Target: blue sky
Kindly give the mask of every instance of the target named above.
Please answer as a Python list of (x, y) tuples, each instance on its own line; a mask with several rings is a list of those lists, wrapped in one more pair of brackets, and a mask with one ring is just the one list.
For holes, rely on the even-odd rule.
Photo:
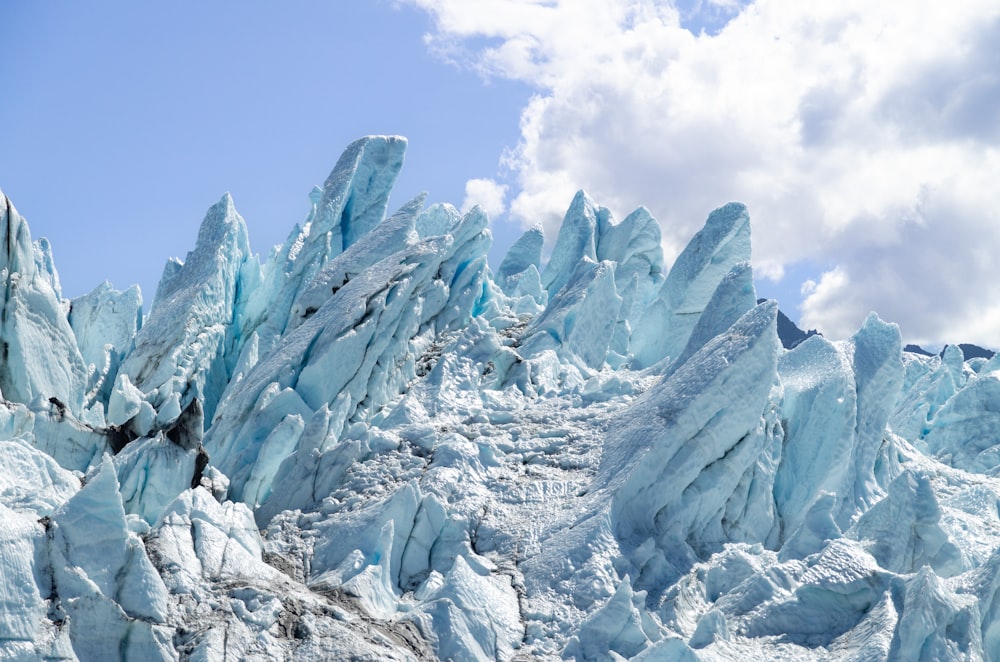
[(477, 201), (494, 211), (494, 233), (501, 248), (526, 226), (541, 222), (551, 242), (574, 190), (583, 188), (620, 218), (642, 203), (661, 221), (668, 265), (712, 209), (734, 198), (750, 205), (759, 294), (777, 298), (789, 316), (834, 338), (850, 335), (871, 309), (900, 324), (907, 339), (931, 344), (952, 340), (1000, 346), (1000, 302), (992, 257), (1000, 252), (1000, 149), (1000, 9), (994, 0), (972, 0), (946, 7), (923, 0), (905, 3), (691, 0), (421, 0), (270, 3), (22, 3), (0, 0), (5, 54), (0, 63), (4, 102), (0, 104), (0, 187), (29, 221), (34, 236), (50, 238), (66, 295), (79, 296), (107, 278), (119, 289), (137, 281), (149, 302), (165, 260), (191, 249), (204, 211), (228, 190), (248, 224), (253, 248), (264, 254), (306, 215), (308, 190), (325, 178), (344, 146), (360, 135), (395, 132), (411, 141), (392, 205), (422, 190), (459, 207)]
[(466, 179), (495, 176), (502, 149), (517, 142), (519, 113), (531, 92), (525, 84), (498, 80), (485, 83), (478, 74), (439, 62), (423, 46), (422, 35), (430, 26), (428, 15), (416, 9), (349, 0), (335, 3), (147, 3), (0, 3), (6, 54), (0, 61), (5, 101), (0, 106), (0, 186), (28, 220), (34, 237), (47, 236), (51, 240), (66, 296), (82, 295), (107, 278), (119, 289), (138, 282), (149, 304), (165, 260), (191, 250), (204, 212), (228, 190), (248, 224), (253, 249), (264, 254), (306, 216), (310, 188), (324, 180), (344, 147), (358, 136), (382, 133), (405, 134), (410, 140), (406, 164), (392, 199), (397, 205), (425, 189), (432, 200), (462, 204)]

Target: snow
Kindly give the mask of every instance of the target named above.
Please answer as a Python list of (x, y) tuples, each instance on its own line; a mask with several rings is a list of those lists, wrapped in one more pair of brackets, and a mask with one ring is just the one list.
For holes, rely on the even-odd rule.
[(938, 357), (902, 352), (901, 329), (872, 314), (853, 337), (836, 343), (816, 335), (785, 351), (777, 336), (778, 305), (756, 300), (750, 258), (750, 214), (737, 202), (716, 209), (671, 266), (664, 264), (658, 222), (642, 207), (618, 221), (582, 191), (572, 200), (547, 263), (540, 229), (526, 231), (494, 273), (485, 260), (492, 240), (486, 213), (415, 198), (386, 215), (407, 143), (400, 137), (374, 136), (351, 143), (323, 185), (312, 190), (305, 219), (264, 261), (251, 253), (245, 224), (228, 194), (208, 211), (191, 254), (168, 262), (147, 318), (136, 287), (118, 292), (106, 283), (74, 301), (63, 300), (51, 244), (31, 239), (25, 220), (2, 198), (0, 277), (4, 284), (0, 392), (0, 659), (343, 659), (1000, 660), (1000, 439), (1000, 361), (966, 358), (955, 344)]

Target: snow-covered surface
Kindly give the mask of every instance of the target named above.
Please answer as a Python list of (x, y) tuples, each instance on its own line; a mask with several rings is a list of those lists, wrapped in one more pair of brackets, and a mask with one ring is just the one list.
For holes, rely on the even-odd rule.
[(308, 215), (265, 260), (251, 253), (245, 225), (228, 194), (209, 210), (191, 254), (168, 263), (147, 317), (137, 288), (116, 292), (107, 283), (75, 301), (63, 300), (51, 245), (32, 241), (26, 223), (4, 196), (0, 201), (3, 360), (0, 368), (0, 658), (105, 660), (325, 659), (1000, 660), (1000, 360), (965, 359), (957, 346), (937, 358), (903, 352), (899, 328), (872, 315), (852, 338), (836, 343), (815, 335), (788, 351), (778, 342), (776, 303), (756, 301), (750, 267), (750, 214), (736, 202), (716, 210), (669, 270), (662, 260), (659, 224), (641, 207), (620, 222), (581, 191), (575, 196), (547, 262), (540, 229), (528, 230), (493, 274), (485, 259), (491, 240), (486, 214), (415, 199), (388, 215), (386, 205), (407, 148), (403, 138), (374, 136), (352, 143), (311, 199)]

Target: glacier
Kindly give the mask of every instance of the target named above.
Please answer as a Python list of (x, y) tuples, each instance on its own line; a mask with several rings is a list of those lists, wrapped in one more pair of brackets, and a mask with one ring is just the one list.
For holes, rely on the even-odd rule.
[(350, 144), (324, 183), (311, 191), (304, 220), (265, 258), (252, 253), (246, 224), (228, 193), (208, 210), (191, 252), (167, 263), (147, 314), (137, 286), (120, 292), (105, 282), (83, 297), (64, 298), (50, 242), (33, 241), (26, 221), (0, 192), (0, 342), (0, 660), (423, 659), (734, 660), (1000, 660), (1000, 358), (967, 357), (957, 344), (937, 356), (905, 351), (899, 327), (872, 314), (851, 338), (839, 341), (801, 333), (787, 349), (778, 336), (778, 303), (757, 300), (753, 282), (750, 213), (738, 202), (717, 208), (671, 266), (663, 261), (659, 223), (642, 207), (620, 220), (581, 191), (572, 198), (548, 259), (540, 225), (525, 231), (494, 272), (486, 257), (493, 240), (485, 212), (427, 203), (425, 193), (392, 210), (388, 205), (408, 144), (401, 136), (369, 136)]

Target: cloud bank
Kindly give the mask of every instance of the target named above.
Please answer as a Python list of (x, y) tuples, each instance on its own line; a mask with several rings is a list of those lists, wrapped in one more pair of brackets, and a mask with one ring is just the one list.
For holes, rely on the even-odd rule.
[[(841, 338), (857, 329), (870, 309), (902, 325), (905, 338), (919, 342), (968, 341), (1000, 346), (1000, 296), (993, 256), (1000, 254), (1000, 62), (1000, 5), (993, 1), (878, 3), (850, 0), (833, 3), (803, 3), (796, 0), (759, 0), (743, 7), (734, 2), (695, 2), (687, 8), (649, 0), (407, 0), (433, 15), (436, 31), (426, 36), (427, 46), (446, 59), (478, 69), (483, 75), (527, 82), (538, 91), (521, 113), (521, 141), (502, 158), (511, 182), (510, 214), (527, 226), (541, 221), (550, 240), (573, 193), (581, 187), (620, 217), (642, 203), (661, 221), (668, 262), (702, 224), (708, 212), (731, 199), (747, 203), (753, 217), (756, 273), (777, 281), (789, 264), (813, 263), (819, 276), (803, 286), (801, 324)], [(696, 29), (699, 11), (716, 22), (721, 14), (730, 19), (713, 34)]]

